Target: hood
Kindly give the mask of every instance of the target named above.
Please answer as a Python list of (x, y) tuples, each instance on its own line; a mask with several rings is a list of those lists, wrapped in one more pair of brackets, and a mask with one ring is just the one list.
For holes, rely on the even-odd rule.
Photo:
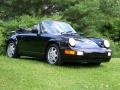
[(88, 38), (84, 38), (79, 36), (80, 35), (73, 35), (75, 36), (69, 35), (64, 35), (60, 37), (64, 38), (62, 39), (66, 41), (67, 40), (68, 42), (69, 38), (73, 38), (77, 41), (76, 42), (75, 48), (80, 48), (83, 49), (81, 48), (85, 49), (83, 48), (90, 49), (94, 49), (92, 48), (96, 49), (94, 48), (99, 48), (101, 47), (92, 40)]
[(85, 38), (82, 39), (75, 39), (76, 41), (76, 47), (79, 48), (94, 49), (92, 48), (96, 49), (94, 48), (100, 48), (95, 42), (89, 39)]

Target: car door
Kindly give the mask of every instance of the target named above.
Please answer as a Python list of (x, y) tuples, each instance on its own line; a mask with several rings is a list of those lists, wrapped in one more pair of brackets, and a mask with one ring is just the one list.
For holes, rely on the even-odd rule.
[(18, 46), (19, 44), (18, 48), (19, 46), (19, 51), (21, 54), (25, 54), (25, 55), (29, 54), (27, 55), (31, 55), (35, 53), (36, 45), (36, 40), (35, 39), (37, 38), (37, 34), (29, 33), (25, 34), (22, 34), (17, 36), (18, 40)]
[[(19, 50), (21, 54), (32, 56), (37, 56), (41, 54), (43, 54), (44, 50), (44, 45), (45, 47), (44, 43), (44, 39), (40, 33), (40, 31), (36, 32), (34, 32), (34, 30), (30, 33), (28, 33), (24, 34), (24, 33), (17, 36), (18, 40)], [(39, 25), (37, 28), (37, 30), (40, 30), (39, 26), (40, 27)]]

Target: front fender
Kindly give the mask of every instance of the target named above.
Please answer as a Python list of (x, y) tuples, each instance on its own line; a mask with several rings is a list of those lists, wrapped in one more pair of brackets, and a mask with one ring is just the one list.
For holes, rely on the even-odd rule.
[(50, 41), (49, 39), (48, 45), (51, 44), (57, 44), (60, 49), (70, 48), (68, 42), (65, 41), (61, 39), (51, 39)]

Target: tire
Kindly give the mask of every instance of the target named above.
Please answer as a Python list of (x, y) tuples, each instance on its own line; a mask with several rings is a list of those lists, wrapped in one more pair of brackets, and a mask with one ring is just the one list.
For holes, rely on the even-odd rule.
[(56, 65), (61, 65), (62, 64), (60, 52), (59, 48), (56, 44), (52, 44), (48, 46), (46, 53), (46, 59), (49, 64)]
[(21, 56), (18, 55), (18, 51), (16, 47), (16, 45), (14, 41), (9, 41), (7, 45), (7, 51), (6, 49), (7, 55), (8, 57), (15, 58), (19, 58)]

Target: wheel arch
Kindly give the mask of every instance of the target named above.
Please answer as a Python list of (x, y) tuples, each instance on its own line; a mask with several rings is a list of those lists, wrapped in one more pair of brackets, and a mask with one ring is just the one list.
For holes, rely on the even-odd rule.
[(10, 57), (16, 58), (19, 58), (20, 56), (18, 52), (18, 49), (16, 45), (17, 45), (17, 41), (11, 38), (7, 40), (6, 45), (6, 53), (8, 54), (7, 50), (9, 43), (14, 43), (15, 46), (14, 55)]
[(57, 60), (54, 64), (57, 65), (61, 65), (63, 63), (61, 59), (60, 44), (60, 42), (58, 41), (50, 41), (47, 45), (45, 52), (45, 59), (46, 59), (48, 63), (50, 63), (48, 59), (47, 58), (47, 53), (48, 55), (47, 51), (49, 47), (50, 48), (49, 46), (51, 45), (52, 46), (53, 45), (54, 47), (55, 45), (59, 53), (59, 56)]
[(48, 47), (53, 44), (57, 45), (60, 50), (60, 43), (54, 40), (52, 40), (48, 42), (45, 48), (45, 52), (44, 53), (46, 54)]
[(7, 50), (7, 47), (10, 41), (11, 43), (12, 41), (16, 43), (14, 44), (17, 44), (17, 39), (16, 38), (14, 39), (15, 38), (11, 38), (6, 41), (6, 45), (5, 49)]

